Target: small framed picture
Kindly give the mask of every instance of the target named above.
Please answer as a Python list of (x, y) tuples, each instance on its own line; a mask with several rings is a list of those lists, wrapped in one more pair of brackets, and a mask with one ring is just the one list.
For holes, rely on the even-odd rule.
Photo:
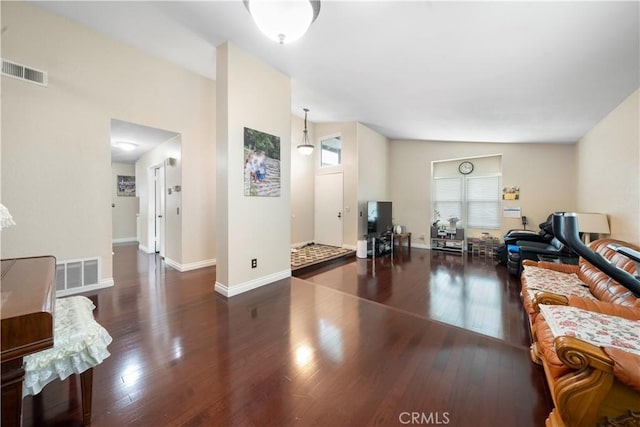
[(136, 197), (136, 189), (135, 176), (129, 176), (117, 175), (117, 196), (128, 197)]

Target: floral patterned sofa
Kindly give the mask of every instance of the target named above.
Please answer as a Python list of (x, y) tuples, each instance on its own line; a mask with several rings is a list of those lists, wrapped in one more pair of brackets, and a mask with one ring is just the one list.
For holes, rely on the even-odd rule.
[[(530, 321), (533, 342), (531, 350), (532, 359), (543, 366), (555, 407), (547, 419), (546, 426), (640, 426), (640, 300), (620, 284), (582, 258), (577, 266), (528, 261), (523, 265), (521, 296)], [(614, 265), (632, 274), (637, 274), (635, 263), (607, 246), (612, 243), (637, 248), (632, 245), (612, 239), (601, 239), (590, 244), (590, 249), (600, 254)]]
[(534, 344), (531, 349), (534, 356), (542, 364), (555, 407), (547, 419), (546, 426), (640, 426), (640, 309), (618, 306), (614, 304), (588, 300), (573, 296), (569, 298), (569, 305), (539, 305), (540, 315), (536, 317), (534, 328)]
[[(640, 299), (635, 296), (626, 288), (614, 280), (581, 257), (578, 265), (568, 265), (542, 261), (537, 262), (528, 260), (523, 261), (521, 298), (525, 309), (529, 317), (529, 322), (533, 332), (533, 326), (538, 312), (537, 305), (542, 304), (568, 305), (571, 295), (585, 300), (606, 302), (623, 307), (630, 307), (640, 310)], [(625, 256), (609, 248), (608, 244), (620, 244), (639, 251), (639, 247), (614, 239), (600, 239), (590, 243), (589, 248), (602, 256), (612, 264), (632, 274), (637, 274), (634, 262)], [(598, 309), (596, 304), (593, 309)]]

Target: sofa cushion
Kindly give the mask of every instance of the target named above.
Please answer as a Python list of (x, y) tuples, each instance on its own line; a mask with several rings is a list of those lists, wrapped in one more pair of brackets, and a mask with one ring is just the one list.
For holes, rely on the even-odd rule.
[(535, 312), (532, 302), (536, 292), (545, 291), (565, 296), (576, 296), (587, 299), (596, 299), (592, 296), (588, 287), (573, 273), (566, 273), (539, 267), (526, 265), (521, 276), (522, 286), (522, 298), (525, 309), (530, 316), (535, 316)]
[(619, 381), (635, 390), (635, 391), (640, 392), (640, 377), (639, 373), (640, 359), (640, 355), (634, 354), (617, 348), (605, 347), (604, 352), (614, 361), (613, 370), (614, 374)]
[(571, 336), (582, 340), (596, 346), (605, 347), (612, 347), (640, 355), (640, 321), (626, 319), (569, 306), (562, 306), (540, 305), (540, 313), (544, 318), (554, 337), (563, 336)]
[(559, 272), (540, 267), (530, 266), (525, 266), (523, 272), (523, 286), (530, 290), (538, 290), (551, 292), (563, 295), (580, 295), (591, 294), (585, 283), (580, 280), (576, 274), (571, 274)]
[(640, 310), (635, 307), (624, 306), (609, 302), (592, 299), (587, 299), (574, 296), (570, 296), (568, 299), (568, 305), (586, 310), (610, 315), (620, 317), (631, 320), (640, 320)]

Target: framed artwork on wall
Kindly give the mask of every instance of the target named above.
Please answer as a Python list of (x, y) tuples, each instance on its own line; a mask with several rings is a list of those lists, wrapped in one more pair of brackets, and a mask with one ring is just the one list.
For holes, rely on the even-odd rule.
[(244, 196), (253, 196), (280, 197), (281, 189), (280, 152), (280, 138), (266, 133), (245, 127), (244, 130)]
[(126, 197), (136, 197), (136, 189), (135, 176), (131, 176), (117, 175), (117, 196)]
[(519, 186), (513, 186), (511, 187), (504, 187), (503, 190), (502, 199), (505, 200), (519, 200), (520, 193), (520, 189)]

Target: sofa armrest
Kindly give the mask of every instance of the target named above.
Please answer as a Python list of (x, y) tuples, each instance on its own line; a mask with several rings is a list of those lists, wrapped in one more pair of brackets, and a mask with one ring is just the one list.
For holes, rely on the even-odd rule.
[(640, 320), (640, 308), (628, 306), (624, 306), (605, 301), (585, 299), (577, 296), (569, 296), (567, 305), (590, 311), (624, 318), (628, 320), (636, 321)]
[(569, 305), (569, 299), (565, 296), (546, 291), (540, 291), (535, 293), (532, 302), (532, 307), (535, 312), (539, 314), (539, 304), (556, 305)]
[(539, 261), (536, 266), (540, 267), (545, 268), (556, 271), (570, 274), (573, 273), (577, 274), (579, 271), (579, 265), (555, 263), (544, 261)]
[(580, 371), (589, 367), (594, 368), (607, 373), (613, 373), (613, 362), (610, 357), (606, 354), (602, 348), (586, 342), (577, 338), (569, 336), (558, 336), (554, 341), (556, 352), (560, 360), (565, 364), (573, 369)]
[(601, 404), (611, 389), (614, 381), (613, 368), (613, 362), (603, 349), (576, 338), (567, 336), (561, 336), (553, 340), (557, 356), (564, 364), (574, 369), (558, 379), (553, 390), (556, 407), (565, 425), (569, 426), (590, 425), (596, 425)]

